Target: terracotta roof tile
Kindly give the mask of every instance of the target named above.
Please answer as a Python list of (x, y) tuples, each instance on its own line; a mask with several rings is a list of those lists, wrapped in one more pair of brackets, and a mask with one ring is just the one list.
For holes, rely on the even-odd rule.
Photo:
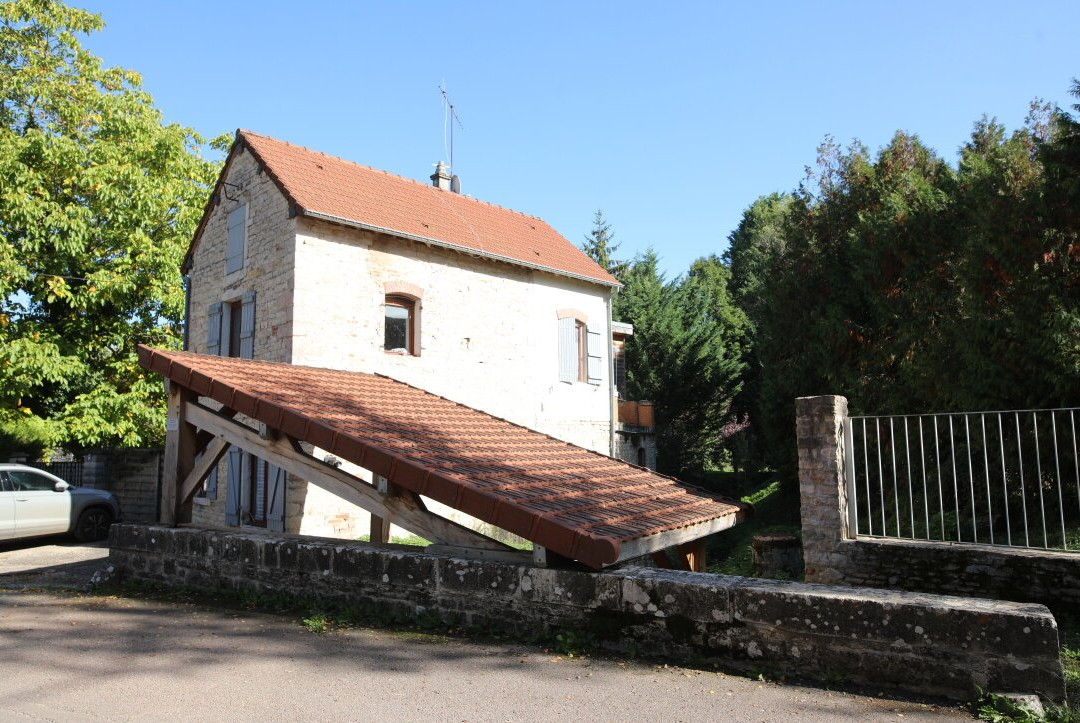
[(320, 216), (454, 247), (515, 263), (611, 285), (619, 285), (616, 279), (541, 219), (440, 189), (432, 186), (242, 129), (237, 136), (258, 158), (302, 214)]
[(139, 346), (139, 363), (179, 384), (387, 478), (405, 488), (430, 497), (595, 568), (618, 560), (620, 545), (647, 536), (721, 518), (740, 519), (748, 508), (669, 478), (538, 433), (380, 375), (149, 349)]

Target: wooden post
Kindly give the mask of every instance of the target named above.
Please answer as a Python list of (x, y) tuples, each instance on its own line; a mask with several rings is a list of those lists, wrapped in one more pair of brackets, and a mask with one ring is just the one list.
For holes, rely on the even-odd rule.
[(176, 384), (170, 384), (167, 406), (166, 439), (159, 516), (159, 522), (164, 525), (175, 526), (182, 511), (178, 509), (178, 495), (180, 485), (193, 468), (196, 449), (197, 429), (187, 421), (185, 409), (188, 402), (196, 399), (192, 392)]
[[(389, 543), (390, 539), (390, 523), (384, 518), (372, 513), (370, 523), (370, 541), (373, 543)], [(374, 484), (379, 494), (385, 497), (391, 496), (391, 485), (387, 479), (379, 475), (374, 475)]]
[(678, 557), (683, 569), (696, 572), (704, 572), (706, 568), (706, 551), (705, 538), (700, 538), (689, 542), (683, 543), (678, 546)]

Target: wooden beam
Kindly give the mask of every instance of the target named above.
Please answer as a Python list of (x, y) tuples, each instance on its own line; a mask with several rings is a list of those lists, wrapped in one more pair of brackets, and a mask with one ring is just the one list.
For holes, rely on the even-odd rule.
[(678, 545), (678, 558), (682, 569), (695, 572), (705, 572), (706, 566), (706, 551), (705, 537)]
[(257, 430), (222, 416), (196, 403), (189, 402), (184, 406), (189, 423), (223, 438), (229, 443), (258, 456), (396, 525), (433, 542), (475, 548), (494, 550), (507, 550), (512, 548), (455, 522), (431, 513), (418, 504), (408, 495), (384, 497), (369, 483), (297, 450), (299, 442), (286, 436), (274, 440), (262, 439)]
[(159, 512), (159, 522), (164, 525), (173, 526), (177, 525), (179, 508), (183, 506), (178, 499), (179, 484), (186, 479), (193, 466), (196, 449), (196, 430), (187, 418), (188, 408), (194, 396), (192, 392), (176, 384), (169, 384), (168, 389), (166, 430), (166, 440)]
[(728, 529), (744, 519), (748, 512), (737, 511), (724, 516), (703, 522), (625, 542), (620, 545), (620, 553), (616, 562), (638, 557), (699, 539), (720, 531)]
[(494, 550), (463, 546), (436, 544), (432, 544), (423, 549), (433, 554), (444, 554), (471, 559), (477, 559), (529, 566), (535, 566), (531, 552), (512, 548), (505, 550)]
[[(390, 531), (391, 523), (382, 517), (373, 513), (370, 518), (369, 533), (370, 541), (374, 543), (388, 543), (390, 540)], [(388, 480), (380, 475), (373, 475), (374, 486), (379, 494), (385, 498), (391, 496), (391, 485)]]
[(207, 444), (202, 456), (191, 471), (179, 486), (178, 499), (180, 506), (186, 505), (194, 495), (198, 488), (217, 465), (230, 446), (228, 442), (222, 437), (215, 437)]

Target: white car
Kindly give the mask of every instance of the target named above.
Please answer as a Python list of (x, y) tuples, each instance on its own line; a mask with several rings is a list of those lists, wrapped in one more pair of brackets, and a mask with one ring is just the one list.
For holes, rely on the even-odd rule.
[(58, 534), (72, 534), (81, 541), (103, 539), (108, 533), (109, 526), (121, 518), (120, 504), (114, 494), (107, 491), (76, 487), (48, 472), (24, 465), (4, 463), (0, 465), (0, 540), (18, 539)]

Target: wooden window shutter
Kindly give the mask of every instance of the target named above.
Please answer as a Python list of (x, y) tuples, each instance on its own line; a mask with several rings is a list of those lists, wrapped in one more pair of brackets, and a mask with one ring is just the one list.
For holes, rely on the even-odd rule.
[(225, 514), (227, 525), (238, 526), (240, 522), (241, 483), (243, 454), (241, 449), (231, 446), (227, 455), (227, 481)]
[(255, 327), (255, 308), (256, 292), (252, 290), (245, 293), (242, 302), (239, 357), (245, 359), (253, 359)]
[(209, 305), (207, 333), (207, 346), (206, 353), (210, 355), (220, 355), (221, 351), (221, 342), (222, 322), (223, 306), (221, 302), (216, 302)]
[(574, 382), (577, 376), (578, 358), (576, 323), (576, 319), (569, 317), (558, 320), (558, 346), (559, 380), (563, 382)]
[(587, 364), (587, 369), (588, 383), (595, 385), (599, 385), (601, 381), (602, 355), (602, 335), (591, 328), (587, 330), (587, 351), (588, 355)]
[(205, 486), (205, 497), (210, 500), (217, 500), (218, 484), (218, 471), (216, 467), (209, 473), (206, 479)]
[(284, 532), (285, 526), (285, 499), (287, 474), (285, 470), (275, 465), (269, 465), (269, 474), (266, 511), (267, 527), (271, 531)]
[(228, 216), (226, 263), (226, 275), (233, 273), (243, 268), (244, 260), (247, 219), (247, 203), (230, 212)]

